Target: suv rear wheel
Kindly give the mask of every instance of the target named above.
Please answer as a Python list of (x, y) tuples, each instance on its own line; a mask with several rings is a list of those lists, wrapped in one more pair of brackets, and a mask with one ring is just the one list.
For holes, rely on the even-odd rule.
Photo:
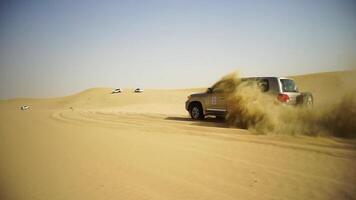
[(304, 106), (306, 108), (312, 108), (314, 103), (313, 99), (313, 95), (311, 93), (307, 92), (305, 93), (303, 93), (302, 96), (303, 100), (302, 98), (302, 106)]
[(191, 118), (195, 120), (200, 120), (204, 118), (203, 110), (201, 105), (197, 104), (193, 104), (190, 108), (190, 110), (189, 108)]
[(308, 108), (312, 108), (313, 106), (313, 99), (312, 95), (309, 94), (305, 96), (304, 106)]
[(313, 97), (311, 93), (307, 92), (306, 93), (302, 93), (298, 98), (297, 96), (297, 103), (298, 103), (302, 106), (308, 108), (312, 108), (313, 106)]

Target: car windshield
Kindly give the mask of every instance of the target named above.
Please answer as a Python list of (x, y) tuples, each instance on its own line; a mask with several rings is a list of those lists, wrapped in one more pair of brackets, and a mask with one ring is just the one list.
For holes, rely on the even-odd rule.
[(280, 80), (282, 84), (282, 88), (283, 92), (298, 92), (295, 84), (293, 80), (289, 79), (280, 79)]

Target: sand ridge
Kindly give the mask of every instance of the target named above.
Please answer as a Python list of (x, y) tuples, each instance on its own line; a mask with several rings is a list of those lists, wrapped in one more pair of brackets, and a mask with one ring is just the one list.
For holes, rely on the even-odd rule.
[[(0, 199), (351, 199), (356, 198), (356, 141), (339, 138), (278, 135), (255, 135), (247, 130), (228, 127), (224, 121), (209, 119), (200, 122), (190, 120), (184, 108), (186, 97), (193, 92), (199, 92), (205, 89), (167, 90), (146, 90), (141, 94), (126, 92), (119, 94), (110, 94), (111, 88), (98, 88), (87, 90), (79, 94), (53, 99), (21, 99), (0, 101)], [(334, 96), (329, 94), (335, 83), (347, 77), (348, 72), (316, 74), (311, 78), (295, 77), (302, 90), (310, 90), (318, 96), (333, 101)], [(18, 110), (22, 104), (30, 105), (30, 109), (26, 111)], [(325, 83), (318, 88), (320, 82)]]

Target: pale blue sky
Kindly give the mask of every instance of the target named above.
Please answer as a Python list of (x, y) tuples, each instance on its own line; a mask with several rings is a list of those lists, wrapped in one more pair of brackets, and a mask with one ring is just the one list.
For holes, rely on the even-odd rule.
[(228, 1), (170, 1), (166, 0), (158, 1), (43, 1), (1, 1), (0, 2), (0, 98), (27, 97), (46, 97), (67, 95), (92, 87), (115, 87), (172, 88), (207, 87), (223, 75), (237, 69), (245, 76), (291, 75), (325, 71), (345, 70), (356, 66), (356, 1), (348, 0), (332, 0)]

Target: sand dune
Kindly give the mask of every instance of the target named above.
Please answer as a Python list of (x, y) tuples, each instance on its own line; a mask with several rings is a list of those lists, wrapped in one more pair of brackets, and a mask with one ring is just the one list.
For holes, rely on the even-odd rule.
[[(211, 119), (199, 122), (190, 120), (184, 108), (184, 102), (190, 93), (205, 89), (166, 90), (146, 90), (141, 94), (136, 94), (127, 89), (121, 94), (111, 94), (111, 88), (94, 88), (74, 95), (51, 99), (19, 99), (0, 101), (0, 199), (215, 199), (356, 199), (356, 141), (330, 137), (318, 137), (275, 135), (255, 135), (246, 130), (228, 127), (224, 122)], [(318, 107), (334, 101), (347, 92), (355, 93), (355, 85), (350, 85), (356, 72), (335, 72), (294, 77), (301, 89), (313, 92)], [(25, 104), (30, 106), (30, 110), (20, 111), (19, 107)]]
[(308, 91), (312, 92), (315, 98), (315, 102), (317, 106), (323, 106), (331, 103), (336, 102), (346, 94), (349, 93), (356, 94), (356, 70), (354, 71), (327, 72), (326, 73), (312, 74), (300, 76), (296, 76), (292, 77), (298, 84), (301, 91)]

